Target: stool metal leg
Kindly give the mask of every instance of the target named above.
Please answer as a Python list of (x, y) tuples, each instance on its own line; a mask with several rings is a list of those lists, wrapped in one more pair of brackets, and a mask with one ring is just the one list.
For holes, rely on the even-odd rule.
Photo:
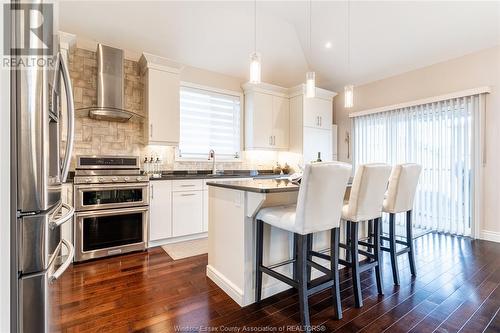
[(293, 265), (293, 280), (295, 280), (296, 281), (298, 277), (298, 267), (297, 263), (298, 259), (298, 234), (294, 233), (293, 236), (293, 257), (294, 261), (292, 265)]
[(406, 232), (407, 244), (409, 248), (408, 256), (409, 258), (410, 270), (412, 275), (416, 277), (416, 268), (414, 254), (413, 238), (412, 231), (412, 212), (411, 210), (406, 212)]
[(345, 243), (346, 247), (345, 252), (345, 260), (348, 262), (352, 261), (351, 260), (350, 248), (351, 228), (351, 223), (350, 221), (346, 221), (345, 236)]
[[(376, 221), (374, 220), (369, 220), (368, 223), (368, 243), (372, 244), (374, 243), (373, 240), (374, 239), (372, 235), (373, 235), (374, 229), (374, 223), (376, 223)], [(371, 248), (367, 248), (367, 252), (371, 253), (373, 252)]]
[(307, 258), (308, 255), (307, 250), (307, 235), (299, 235), (298, 248), (298, 284), (299, 300), (300, 308), (301, 322), (306, 332), (310, 332), (310, 321), (309, 312), (308, 297), (308, 293)]
[[(307, 237), (307, 260), (312, 260), (312, 255), (309, 253), (312, 251), (313, 241), (313, 234), (308, 234)], [(311, 275), (312, 267), (309, 265), (307, 265), (307, 281), (310, 282), (311, 280)]]
[(362, 307), (362, 297), (360, 279), (359, 261), (358, 248), (358, 223), (354, 222), (350, 222), (351, 235), (350, 238), (351, 265), (352, 273), (353, 286), (353, 290), (355, 301), (355, 307), (359, 308)]
[(262, 277), (263, 271), (262, 273), (261, 267), (263, 263), (263, 220), (256, 220), (256, 268), (255, 272), (256, 276), (255, 289), (255, 301), (258, 302), (261, 300), (262, 292)]
[(381, 222), (381, 218), (376, 218), (378, 219), (373, 220), (374, 224), (374, 254), (378, 263), (375, 267), (375, 271), (376, 279), (378, 294), (382, 295), (384, 294), (383, 290), (382, 265), (382, 255), (380, 247), (380, 242), (381, 226), (382, 228)]
[(389, 217), (389, 245), (392, 270), (394, 283), (395, 285), (399, 285), (400, 283), (399, 278), (398, 265), (396, 251), (397, 251), (396, 246), (395, 223), (395, 214), (391, 213)]
[(333, 304), (335, 312), (335, 319), (342, 320), (342, 312), (340, 294), (339, 269), (338, 271), (339, 258), (340, 228), (335, 228), (331, 230), (331, 243), (330, 254), (331, 266), (332, 278), (334, 283), (332, 291), (333, 295)]

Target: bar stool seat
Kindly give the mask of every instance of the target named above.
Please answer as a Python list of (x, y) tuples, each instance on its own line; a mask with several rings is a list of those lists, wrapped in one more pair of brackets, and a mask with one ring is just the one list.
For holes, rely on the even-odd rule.
[[(333, 294), (333, 304), (335, 312), (335, 318), (339, 319), (343, 316), (341, 310), (338, 264), (340, 231), (339, 227), (344, 195), (352, 167), (348, 164), (337, 162), (322, 162), (306, 165), (304, 171), (296, 205), (269, 207), (261, 209), (256, 216), (256, 262), (255, 301), (260, 302), (262, 295), (262, 275), (265, 273), (293, 287), (298, 290), (302, 330), (310, 333), (311, 329), (309, 313), (308, 296), (327, 288), (332, 288)], [(274, 270), (282, 264), (276, 264), (267, 267), (263, 265), (263, 247), (264, 223), (272, 227), (279, 228), (293, 233), (294, 244), (293, 263), (293, 277), (289, 277)], [(331, 230), (331, 234), (330, 268), (322, 266), (312, 261), (310, 246), (312, 233)], [(326, 274), (315, 282), (309, 279), (311, 266)], [(284, 263), (290, 263), (289, 259)]]
[(285, 206), (278, 206), (263, 208), (258, 212), (256, 219), (260, 220), (265, 221), (265, 223), (284, 230), (291, 232), (298, 232), (295, 230), (296, 206), (294, 205), (289, 205)]

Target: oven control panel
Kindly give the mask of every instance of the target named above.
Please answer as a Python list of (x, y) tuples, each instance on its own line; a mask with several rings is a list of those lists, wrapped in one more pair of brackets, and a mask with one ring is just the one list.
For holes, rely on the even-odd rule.
[(74, 180), (74, 184), (98, 184), (121, 183), (127, 183), (148, 182), (149, 180), (148, 176), (138, 175), (127, 175), (129, 176), (121, 175), (103, 175), (99, 176), (75, 176)]

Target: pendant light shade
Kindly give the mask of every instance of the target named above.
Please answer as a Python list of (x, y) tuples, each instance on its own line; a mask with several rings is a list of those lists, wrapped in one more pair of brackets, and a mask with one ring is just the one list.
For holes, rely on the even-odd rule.
[[(315, 82), (315, 72), (310, 70), (306, 73), (306, 98), (314, 98), (315, 96), (316, 89)], [(309, 0), (309, 18), (308, 35), (309, 53), (310, 58), (312, 55), (311, 39), (312, 29), (312, 0)]]
[[(351, 31), (350, 20), (350, 1), (348, 0), (347, 3), (347, 40), (347, 60), (349, 75), (351, 72), (351, 45), (351, 34), (350, 29)], [(344, 87), (344, 108), (352, 108), (354, 104), (354, 86), (351, 84), (349, 84)]]
[(261, 57), (259, 53), (255, 52), (253, 52), (250, 56), (250, 83), (252, 83), (256, 84), (261, 83)]
[(344, 107), (347, 108), (352, 108), (354, 104), (354, 86), (352, 85), (348, 85), (344, 87)]
[(254, 51), (250, 55), (250, 80), (249, 78), (250, 83), (257, 84), (261, 83), (261, 55), (257, 51), (256, 45), (257, 43), (257, 33), (256, 29), (257, 23), (257, 2), (258, 1), (254, 0)]
[(315, 72), (311, 71), (310, 71), (306, 73), (306, 97), (309, 98), (314, 98), (315, 96), (316, 89), (315, 84)]

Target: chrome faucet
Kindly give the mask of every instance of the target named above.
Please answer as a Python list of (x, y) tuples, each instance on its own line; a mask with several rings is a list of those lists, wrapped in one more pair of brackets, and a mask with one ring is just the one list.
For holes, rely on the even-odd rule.
[(217, 174), (216, 165), (215, 151), (212, 149), (209, 151), (209, 155), (208, 160), (212, 160), (212, 175), (216, 175)]

